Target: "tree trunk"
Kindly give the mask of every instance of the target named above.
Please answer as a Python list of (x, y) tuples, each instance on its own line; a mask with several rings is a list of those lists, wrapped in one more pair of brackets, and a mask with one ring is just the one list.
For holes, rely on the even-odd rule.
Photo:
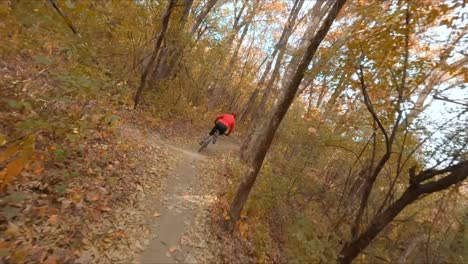
[[(246, 105), (244, 108), (244, 110), (241, 114), (240, 119), (241, 120), (245, 121), (250, 113), (254, 114), (253, 107), (255, 104), (256, 99), (271, 69), (274, 60), (278, 52), (278, 45), (276, 45), (271, 57), (268, 61), (264, 71), (258, 83), (257, 84), (257, 88), (252, 92)], [(253, 119), (253, 116), (250, 118)]]
[[(417, 181), (415, 182), (411, 182), (409, 187), (405, 191), (398, 200), (394, 202), (384, 211), (374, 217), (369, 227), (360, 235), (349, 243), (346, 243), (341, 250), (338, 258), (340, 263), (351, 263), (372, 241), (403, 209), (417, 200), (421, 196), (444, 190), (452, 186), (465, 180), (468, 175), (468, 160), (460, 162), (460, 163), (436, 172), (424, 171), (417, 176), (409, 178)], [(422, 181), (427, 180), (426, 175), (431, 175), (430, 178), (447, 173), (448, 171), (449, 174), (437, 180), (422, 184), (418, 181)]]
[(228, 66), (225, 71), (224, 74), (225, 78), (229, 76), (231, 72), (235, 62), (238, 56), (239, 51), (242, 45), (249, 28), (250, 23), (246, 24), (244, 29), (238, 42), (229, 62)]
[(239, 116), (239, 120), (242, 122), (246, 120), (246, 115), (247, 117), (252, 110), (252, 109), (255, 103), (255, 101), (259, 93), (259, 89), (257, 87), (251, 94), (243, 110)]
[(134, 100), (134, 109), (136, 109), (140, 101), (142, 93), (146, 85), (147, 81), (147, 77), (149, 73), (154, 66), (156, 59), (158, 56), (161, 45), (166, 33), (168, 27), (169, 21), (170, 16), (177, 0), (171, 0), (168, 4), (167, 8), (162, 18), (161, 29), (156, 42), (155, 48), (146, 67), (143, 72), (141, 78), (140, 85), (137, 90)]
[(307, 46), (309, 41), (313, 36), (319, 26), (322, 19), (333, 2), (331, 1), (317, 1), (314, 5), (311, 11), (312, 13), (312, 20), (307, 29), (298, 48), (293, 55), (291, 60), (289, 64), (284, 73), (282, 86), (285, 87), (287, 82), (295, 71), (303, 53)]
[(79, 35), (78, 31), (76, 29), (69, 18), (68, 17), (65, 12), (61, 9), (56, 1), (57, 0), (49, 0), (49, 1), (59, 14), (64, 20), (67, 25), (70, 29), (75, 35)]
[(249, 165), (249, 169), (246, 175), (240, 184), (234, 199), (231, 205), (229, 213), (229, 219), (225, 224), (225, 228), (232, 232), (244, 206), (265, 158), (267, 152), (274, 137), (276, 131), (295, 97), (298, 88), (304, 76), (304, 73), (318, 48), (344, 4), (347, 0), (337, 0), (331, 9), (328, 15), (307, 48), (304, 56), (295, 73), (292, 77), (283, 95), (273, 110), (272, 114), (265, 127), (255, 138), (255, 142), (258, 147)]
[(279, 52), (275, 62), (275, 66), (268, 82), (264, 90), (264, 92), (257, 111), (259, 113), (264, 113), (266, 105), (271, 94), (275, 80), (279, 77), (279, 72), (283, 58), (285, 54), (287, 44), (290, 36), (295, 25), (298, 14), (302, 7), (304, 0), (296, 0), (287, 23), (283, 30), (282, 36), (277, 44)]
[[(158, 80), (161, 80), (173, 78), (175, 73), (175, 69), (179, 62), (182, 56), (183, 47), (178, 40), (170, 40), (161, 50), (161, 54), (159, 58), (154, 71), (151, 79), (152, 83), (157, 83)], [(183, 4), (184, 8), (182, 13), (177, 24), (176, 32), (179, 32), (179, 34), (183, 34), (185, 26), (189, 16), (191, 8), (193, 4), (193, 0), (183, 0)]]
[(202, 11), (197, 17), (195, 21), (191, 27), (190, 31), (190, 35), (193, 36), (198, 30), (201, 24), (208, 14), (218, 1), (219, 0), (209, 0), (209, 1), (204, 7)]
[(214, 90), (211, 96), (210, 101), (211, 102), (208, 106), (208, 110), (212, 110), (216, 104), (223, 99), (224, 90), (226, 86), (226, 81), (228, 81), (228, 76), (237, 56), (238, 50), (248, 30), (248, 27), (256, 14), (256, 12), (260, 2), (260, 0), (256, 0), (253, 5), (249, 10), (242, 21), (241, 20), (243, 12), (247, 5), (246, 2), (244, 2), (240, 11), (236, 14), (233, 25), (232, 30), (228, 36), (226, 42), (226, 50), (230, 50), (233, 44), (235, 38), (239, 32), (242, 27), (246, 27), (232, 56), (227, 67), (223, 70), (222, 64), (220, 64), (219, 71), (221, 73), (219, 79), (215, 81), (215, 85)]
[[(290, 13), (286, 24), (283, 29), (282, 34), (275, 47), (275, 49), (272, 55), (272, 60), (268, 62), (266, 69), (257, 86), (257, 89), (261, 89), (271, 68), (272, 64), (276, 57), (275, 67), (267, 84), (264, 90), (263, 95), (259, 104), (255, 111), (252, 111), (252, 115), (251, 117), (252, 121), (248, 130), (248, 134), (241, 144), (240, 158), (246, 163), (251, 158), (252, 150), (250, 147), (252, 142), (253, 136), (258, 125), (260, 125), (259, 118), (265, 113), (264, 109), (271, 92), (275, 80), (279, 73), (280, 65), (285, 53), (286, 46), (293, 29), (299, 12), (305, 0), (296, 0)], [(258, 92), (253, 94), (256, 98), (252, 98), (252, 103), (255, 103), (255, 100), (258, 95)]]

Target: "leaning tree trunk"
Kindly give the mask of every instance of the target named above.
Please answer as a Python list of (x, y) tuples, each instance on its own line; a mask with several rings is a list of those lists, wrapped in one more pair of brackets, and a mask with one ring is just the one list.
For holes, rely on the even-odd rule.
[[(468, 173), (468, 160), (460, 162), (460, 163), (438, 171), (430, 170), (423, 171), (416, 176), (410, 176), (410, 184), (403, 194), (385, 210), (381, 213), (376, 215), (367, 229), (355, 239), (349, 243), (346, 243), (338, 256), (339, 262), (344, 264), (351, 263), (394, 218), (405, 208), (423, 196), (426, 196), (432, 193), (444, 190), (467, 179)], [(422, 183), (425, 181), (447, 173), (450, 173), (448, 175), (433, 181)]]
[[(244, 121), (246, 120), (250, 113), (254, 113), (253, 108), (254, 105), (256, 101), (256, 99), (260, 92), (260, 88), (263, 86), (270, 71), (274, 60), (278, 52), (278, 45), (276, 45), (270, 59), (268, 61), (262, 75), (261, 76), (256, 88), (255, 89), (251, 94), (246, 105), (245, 105), (244, 109), (240, 115), (239, 120)], [(253, 116), (250, 118), (253, 119)], [(260, 65), (259, 70), (261, 67)]]
[(56, 0), (49, 0), (49, 1), (51, 4), (63, 19), (72, 32), (76, 35), (80, 35), (79, 34), (77, 30), (73, 24), (64, 11), (60, 8), (58, 2), (57, 4)]
[(287, 112), (294, 99), (299, 86), (304, 76), (304, 73), (322, 41), (326, 35), (336, 17), (346, 1), (347, 0), (337, 0), (331, 9), (323, 23), (310, 43), (295, 73), (292, 77), (283, 95), (273, 110), (271, 117), (267, 122), (265, 128), (261, 132), (256, 135), (254, 141), (258, 147), (249, 166), (249, 170), (239, 186), (229, 211), (229, 218), (225, 223), (225, 228), (232, 232), (250, 193), (268, 150), (274, 137), (276, 131)]
[(190, 35), (193, 36), (194, 36), (197, 31), (198, 31), (201, 24), (213, 7), (214, 7), (218, 0), (210, 0), (204, 7), (202, 11), (197, 17), (195, 21), (191, 27), (190, 31)]
[(137, 90), (134, 100), (134, 109), (136, 109), (140, 101), (142, 93), (147, 83), (147, 78), (149, 73), (154, 66), (156, 59), (158, 56), (161, 45), (166, 33), (168, 27), (169, 21), (170, 16), (177, 0), (171, 0), (168, 4), (167, 8), (162, 18), (161, 29), (156, 42), (155, 48), (146, 67), (143, 72), (141, 79), (139, 88)]

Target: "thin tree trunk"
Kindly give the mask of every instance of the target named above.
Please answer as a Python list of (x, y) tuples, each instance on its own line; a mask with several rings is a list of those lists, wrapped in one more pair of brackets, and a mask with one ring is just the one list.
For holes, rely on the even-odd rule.
[(251, 94), (248, 101), (243, 110), (239, 116), (239, 120), (244, 121), (245, 121), (247, 115), (251, 112), (253, 107), (255, 103), (255, 101), (259, 93), (259, 89), (257, 87)]
[[(169, 40), (166, 44), (161, 50), (161, 54), (152, 75), (151, 82), (155, 83), (159, 80), (168, 79), (173, 78), (175, 73), (175, 69), (179, 62), (182, 56), (182, 51), (183, 47), (178, 41), (174, 40)], [(183, 5), (184, 9), (180, 17), (175, 30), (176, 32), (183, 33), (186, 24), (189, 16), (191, 8), (193, 4), (193, 0), (183, 0)]]
[[(230, 50), (233, 44), (235, 38), (239, 32), (241, 28), (250, 24), (256, 14), (257, 9), (259, 6), (260, 0), (255, 0), (252, 8), (249, 8), (248, 13), (245, 15), (243, 20), (241, 22), (242, 15), (247, 5), (245, 1), (237, 14), (237, 10), (235, 10), (235, 14), (236, 14), (233, 25), (232, 30), (228, 36), (226, 42), (226, 49)], [(223, 99), (223, 93), (226, 86), (225, 82), (227, 81), (229, 73), (229, 69), (231, 64), (233, 65), (235, 61), (235, 57), (231, 55), (231, 59), (227, 67), (223, 71), (222, 65), (224, 64), (220, 64), (219, 70), (221, 73), (219, 79), (215, 81), (215, 87), (210, 100), (211, 103), (208, 106), (208, 110), (213, 110), (214, 105), (218, 104), (219, 101)], [(248, 31), (248, 27), (244, 29)], [(244, 30), (245, 34), (248, 32)], [(239, 40), (241, 45), (243, 43)], [(241, 36), (241, 37), (243, 41), (243, 37)]]
[(313, 37), (315, 32), (327, 11), (331, 5), (332, 5), (333, 1), (317, 1), (314, 5), (311, 11), (312, 13), (312, 20), (307, 29), (298, 48), (293, 55), (291, 60), (286, 69), (283, 77), (283, 81), (282, 86), (287, 86), (286, 82), (290, 79), (301, 59), (303, 52), (306, 48), (310, 39)]
[[(271, 69), (274, 60), (278, 52), (278, 45), (276, 45), (270, 59), (268, 61), (264, 71), (260, 78), (259, 83), (258, 81), (257, 86), (250, 96), (248, 101), (244, 109), (244, 110), (240, 116), (240, 120), (244, 120), (245, 121), (250, 112), (251, 113), (254, 114), (253, 107), (255, 104), (256, 99), (259, 94), (260, 90), (264, 84), (265, 81)], [(251, 118), (253, 119), (253, 115)]]
[(72, 31), (75, 35), (77, 35), (79, 34), (75, 27), (74, 26), (71, 21), (63, 10), (61, 9), (56, 1), (57, 0), (49, 0), (49, 1), (59, 14), (64, 20), (67, 25)]
[(156, 42), (155, 48), (147, 65), (141, 77), (140, 85), (137, 90), (134, 100), (134, 109), (136, 109), (141, 99), (141, 96), (147, 82), (147, 77), (149, 73), (154, 66), (156, 59), (158, 56), (162, 41), (163, 41), (168, 27), (169, 21), (170, 16), (177, 0), (170, 0), (170, 1), (162, 18), (161, 29)]
[(209, 0), (209, 1), (204, 7), (202, 11), (197, 17), (194, 23), (191, 27), (190, 31), (190, 35), (193, 36), (198, 30), (201, 24), (206, 17), (207, 15), (212, 9), (218, 1), (219, 0)]
[[(341, 264), (351, 263), (372, 241), (402, 210), (420, 198), (421, 196), (444, 190), (452, 186), (465, 180), (468, 175), (468, 160), (465, 160), (456, 165), (434, 172), (435, 171), (423, 171), (417, 176), (410, 176), (410, 185), (401, 196), (399, 199), (394, 202), (385, 210), (381, 213), (376, 215), (373, 219), (369, 227), (360, 235), (350, 243), (346, 243), (340, 252), (338, 259)], [(446, 173), (450, 174), (437, 180), (436, 180), (421, 184), (424, 181), (439, 175), (445, 174)]]
[[(252, 148), (250, 148), (255, 130), (260, 123), (259, 120), (260, 116), (264, 114), (264, 108), (269, 97), (275, 80), (279, 74), (280, 65), (284, 55), (286, 46), (295, 24), (299, 12), (305, 0), (296, 0), (290, 13), (286, 24), (283, 29), (282, 34), (275, 47), (275, 49), (272, 55), (272, 60), (268, 64), (262, 77), (257, 86), (259, 90), (261, 89), (271, 68), (272, 64), (276, 57), (275, 67), (268, 82), (264, 90), (263, 95), (259, 104), (255, 111), (252, 111), (252, 115), (251, 117), (252, 121), (248, 130), (248, 133), (241, 145), (240, 157), (242, 161), (247, 162), (251, 157)], [(258, 92), (253, 94), (256, 98), (252, 98), (252, 103), (255, 103), (255, 100), (258, 95)]]
[(294, 99), (299, 86), (304, 76), (304, 73), (318, 48), (344, 4), (347, 0), (337, 0), (330, 11), (319, 30), (311, 41), (300, 64), (285, 90), (284, 96), (280, 98), (278, 103), (273, 110), (271, 117), (267, 122), (265, 129), (256, 135), (255, 143), (258, 148), (254, 155), (249, 167), (247, 174), (242, 181), (239, 186), (229, 211), (229, 219), (225, 224), (225, 228), (232, 232), (243, 208), (256, 179), (275, 134), (277, 129)]
[(279, 52), (275, 62), (275, 66), (272, 73), (270, 78), (264, 90), (262, 98), (258, 107), (257, 113), (264, 113), (267, 102), (272, 92), (274, 82), (279, 76), (279, 72), (283, 58), (285, 54), (287, 44), (290, 37), (292, 33), (292, 29), (294, 28), (298, 14), (302, 7), (305, 0), (296, 0), (287, 23), (283, 30), (282, 36), (277, 44)]
[(231, 72), (235, 62), (238, 56), (239, 51), (242, 45), (249, 28), (249, 24), (246, 24), (244, 29), (238, 42), (229, 62), (228, 66), (225, 71), (224, 74), (225, 77), (229, 76)]

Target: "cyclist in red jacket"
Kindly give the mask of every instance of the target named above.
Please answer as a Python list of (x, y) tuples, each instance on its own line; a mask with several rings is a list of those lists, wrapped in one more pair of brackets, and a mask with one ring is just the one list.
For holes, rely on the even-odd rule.
[[(213, 128), (205, 138), (204, 140), (206, 140), (209, 136), (213, 135), (218, 129), (220, 135), (226, 134), (226, 136), (229, 136), (232, 132), (235, 126), (235, 119), (237, 115), (236, 113), (233, 113), (229, 114), (223, 114), (216, 117), (215, 122), (214, 120), (215, 125)], [(215, 143), (216, 139), (213, 139), (213, 144)], [(199, 143), (202, 144), (203, 140)]]

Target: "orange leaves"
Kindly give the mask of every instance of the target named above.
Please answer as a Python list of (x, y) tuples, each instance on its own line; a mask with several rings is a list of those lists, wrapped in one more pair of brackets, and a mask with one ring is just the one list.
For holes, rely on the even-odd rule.
[(19, 145), (14, 145), (1, 152), (0, 153), (0, 163), (4, 162), (14, 155), (19, 151), (20, 147)]
[(25, 166), (25, 162), (21, 159), (16, 159), (7, 165), (5, 169), (0, 172), (0, 180), (2, 180), (2, 187), (11, 182), (13, 178), (20, 174), (23, 169)]
[(28, 136), (23, 140), (19, 142), (0, 152), (0, 163), (2, 163), (10, 161), (0, 173), (1, 188), (5, 187), (9, 183), (17, 176), (26, 168), (27, 168), (32, 161), (37, 158), (34, 154), (35, 135), (33, 134)]
[(58, 223), (59, 219), (58, 215), (51, 215), (48, 220), (47, 223), (48, 221), (48, 223), (53, 225)]
[(94, 202), (98, 201), (100, 197), (99, 193), (95, 192), (93, 193), (88, 193), (86, 196), (86, 200), (89, 202)]

